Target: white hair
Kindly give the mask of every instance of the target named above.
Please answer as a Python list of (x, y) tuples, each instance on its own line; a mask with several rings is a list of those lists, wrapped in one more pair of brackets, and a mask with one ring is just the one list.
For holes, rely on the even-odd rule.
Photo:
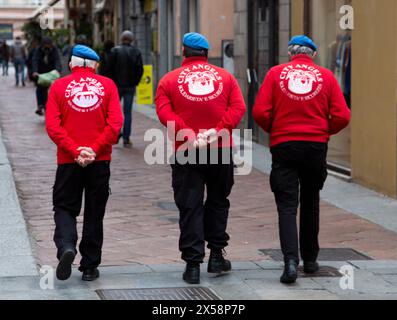
[(71, 68), (78, 67), (83, 67), (94, 68), (94, 70), (97, 66), (97, 61), (94, 60), (84, 59), (76, 56), (72, 56), (71, 59)]
[(291, 45), (288, 47), (288, 51), (291, 55), (292, 56), (300, 54), (304, 54), (309, 56), (313, 58), (316, 52), (316, 51), (309, 47), (297, 45)]

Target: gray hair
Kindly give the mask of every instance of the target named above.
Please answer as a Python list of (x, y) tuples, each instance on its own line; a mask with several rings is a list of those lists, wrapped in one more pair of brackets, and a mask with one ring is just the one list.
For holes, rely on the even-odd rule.
[(134, 35), (131, 31), (127, 30), (126, 30), (122, 32), (121, 37), (121, 41), (124, 42), (131, 43), (135, 40), (135, 36)]
[(93, 60), (84, 59), (76, 56), (72, 56), (71, 59), (71, 68), (78, 67), (86, 67), (95, 69), (97, 65), (97, 61)]
[(309, 56), (312, 57), (315, 55), (316, 51), (309, 47), (297, 45), (290, 45), (288, 48), (288, 52), (293, 56), (300, 54), (304, 54)]

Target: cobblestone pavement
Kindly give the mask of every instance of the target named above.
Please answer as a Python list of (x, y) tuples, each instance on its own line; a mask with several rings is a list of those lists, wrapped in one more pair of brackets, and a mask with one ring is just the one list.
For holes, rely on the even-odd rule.
[[(103, 252), (103, 265), (150, 264), (166, 264), (180, 261), (178, 246), (178, 212), (163, 210), (158, 206), (159, 202), (173, 202), (169, 167), (165, 165), (149, 166), (142, 160), (146, 144), (143, 140), (145, 130), (156, 127), (161, 128), (159, 124), (140, 114), (134, 113), (133, 128), (133, 136), (134, 148), (130, 150), (124, 149), (121, 145), (115, 146), (113, 155), (111, 184), (112, 194), (109, 201), (105, 222), (105, 238)], [(0, 95), (0, 121), (3, 132), (3, 137), (13, 169), (18, 194), (31, 237), (34, 252), (38, 265), (56, 265), (55, 249), (52, 239), (54, 227), (51, 200), (56, 167), (55, 158), (55, 147), (46, 134), (44, 128), (44, 119), (34, 115), (35, 99), (33, 86), (29, 85), (25, 88), (17, 88), (13, 86), (13, 78), (1, 78)], [(231, 199), (232, 206), (228, 228), (231, 238), (230, 245), (227, 250), (229, 258), (235, 261), (254, 261), (266, 259), (257, 249), (279, 248), (276, 208), (268, 181), (268, 177), (255, 170), (249, 176), (237, 176)], [(321, 246), (330, 248), (343, 247), (353, 248), (376, 259), (397, 259), (397, 234), (322, 201), (321, 226)], [(80, 229), (82, 217), (80, 215), (79, 224)]]

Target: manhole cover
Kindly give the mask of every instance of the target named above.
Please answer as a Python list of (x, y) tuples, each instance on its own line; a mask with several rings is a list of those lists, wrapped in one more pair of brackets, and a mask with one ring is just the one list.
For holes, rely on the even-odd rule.
[(157, 206), (163, 210), (168, 211), (173, 211), (177, 212), (179, 211), (177, 207), (174, 202), (159, 202), (158, 201)]
[[(339, 261), (360, 260), (374, 260), (362, 253), (350, 248), (325, 248), (320, 250), (318, 260), (321, 261)], [(260, 249), (259, 251), (266, 256), (270, 256), (272, 260), (277, 261), (284, 261), (281, 249)]]
[(299, 277), (307, 278), (324, 277), (341, 277), (343, 276), (336, 268), (328, 266), (320, 266), (320, 267), (319, 271), (313, 274), (308, 274), (304, 273), (303, 268), (304, 267), (300, 266), (298, 268), (298, 273)]
[(216, 295), (213, 291), (207, 288), (201, 287), (185, 287), (183, 288), (161, 288), (139, 289), (111, 289), (97, 290), (96, 292), (102, 300), (220, 300), (220, 297)]

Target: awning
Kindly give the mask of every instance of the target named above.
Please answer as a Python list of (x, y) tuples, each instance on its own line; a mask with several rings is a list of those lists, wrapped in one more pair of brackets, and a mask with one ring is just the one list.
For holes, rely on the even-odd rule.
[(44, 4), (33, 12), (29, 19), (33, 19), (31, 20), (38, 18), (41, 14), (47, 10), (52, 7), (60, 1), (61, 0), (48, 0), (46, 4)]

